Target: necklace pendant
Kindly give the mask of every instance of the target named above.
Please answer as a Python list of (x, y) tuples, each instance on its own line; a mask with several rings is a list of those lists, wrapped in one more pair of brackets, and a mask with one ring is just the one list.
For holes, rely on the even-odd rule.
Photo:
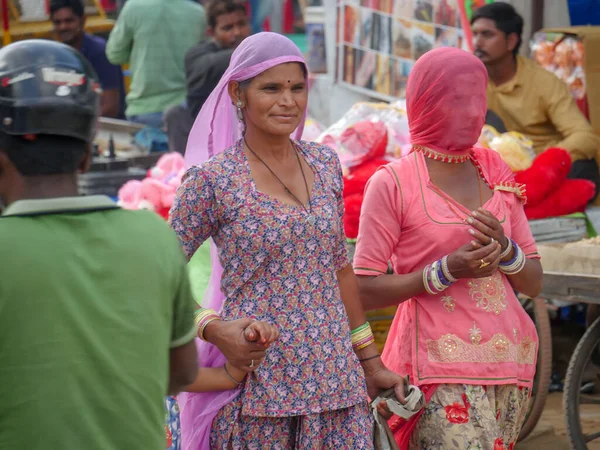
[(316, 217), (311, 214), (310, 213), (307, 217), (307, 222), (312, 226), (314, 226), (316, 222)]

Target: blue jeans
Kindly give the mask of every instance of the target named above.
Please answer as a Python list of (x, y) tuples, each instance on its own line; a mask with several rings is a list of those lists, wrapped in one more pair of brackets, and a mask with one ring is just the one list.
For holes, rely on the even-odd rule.
[(161, 130), (163, 129), (163, 125), (162, 121), (163, 117), (163, 112), (153, 112), (155, 113), (150, 113), (130, 116), (126, 116), (129, 121), (152, 127)]

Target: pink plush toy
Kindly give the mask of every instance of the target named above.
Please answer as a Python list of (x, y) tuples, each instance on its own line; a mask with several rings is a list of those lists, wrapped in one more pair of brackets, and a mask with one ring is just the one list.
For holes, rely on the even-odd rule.
[(185, 171), (185, 163), (182, 155), (178, 153), (168, 153), (160, 158), (155, 167), (149, 169), (147, 178), (141, 181), (135, 180), (128, 181), (119, 191), (118, 195), (119, 199), (118, 204), (125, 209), (146, 209), (154, 211), (167, 220), (168, 214), (174, 200), (176, 191), (180, 184)]

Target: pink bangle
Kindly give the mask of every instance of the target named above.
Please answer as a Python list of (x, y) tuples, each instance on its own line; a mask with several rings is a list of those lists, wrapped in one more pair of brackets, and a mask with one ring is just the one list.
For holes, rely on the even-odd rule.
[(353, 347), (354, 351), (358, 351), (363, 349), (375, 342), (374, 336), (370, 334), (370, 336), (363, 340), (354, 344)]

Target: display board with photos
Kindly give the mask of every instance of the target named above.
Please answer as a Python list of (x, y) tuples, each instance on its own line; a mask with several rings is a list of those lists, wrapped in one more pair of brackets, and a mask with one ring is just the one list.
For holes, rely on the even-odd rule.
[(461, 10), (458, 3), (465, 0), (340, 0), (338, 4), (338, 64), (337, 77), (340, 84), (375, 98), (390, 101), (404, 97), (407, 77), (415, 61), (426, 52), (436, 47), (451, 46), (467, 49), (461, 24)]

